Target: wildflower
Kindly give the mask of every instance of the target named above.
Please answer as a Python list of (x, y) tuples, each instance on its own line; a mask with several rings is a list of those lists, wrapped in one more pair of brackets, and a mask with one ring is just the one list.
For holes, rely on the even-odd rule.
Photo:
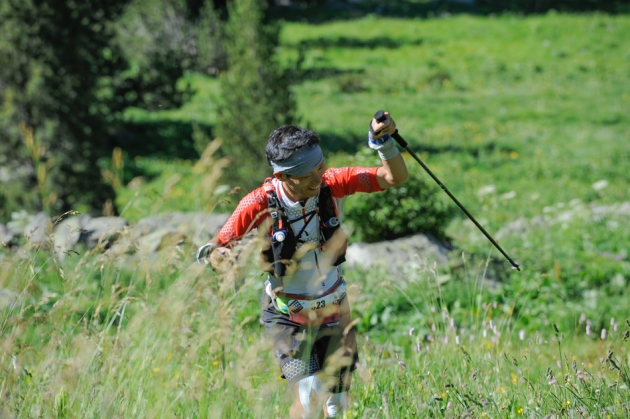
[(570, 401), (566, 401), (565, 404), (567, 406), (568, 406), (572, 403)]
[(586, 321), (586, 317), (584, 313), (582, 313), (579, 319), (579, 324), (581, 324), (585, 322)]
[(458, 334), (455, 338), (457, 346), (458, 345), (460, 345), (460, 338)]
[(605, 340), (606, 338), (606, 329), (602, 329), (601, 331), (601, 335), (600, 336), (602, 340)]
[(525, 332), (524, 330), (520, 330), (519, 333), (519, 338), (522, 342), (525, 338)]
[(600, 389), (596, 389), (595, 392), (596, 394), (600, 394)]
[(590, 322), (587, 322), (586, 327), (586, 334), (589, 335), (591, 334), (591, 327)]
[(501, 387), (497, 389), (497, 392), (501, 393), (505, 393), (505, 388)]
[(409, 333), (408, 331), (409, 336), (413, 336), (413, 333), (415, 329), (413, 326), (409, 331)]
[(517, 411), (518, 414), (522, 414), (523, 412), (523, 408), (519, 408)]
[(404, 368), (408, 367), (407, 366), (405, 362), (401, 361), (397, 362), (400, 363), (398, 364)]
[(446, 408), (449, 409), (451, 408), (452, 404), (452, 403), (450, 400), (447, 404)]
[(217, 360), (216, 360), (212, 362), (212, 365), (216, 367), (217, 366), (221, 363)]
[(557, 380), (555, 379), (553, 379), (549, 381), (548, 384), (548, 385), (552, 386), (550, 385), (553, 385), (557, 383)]

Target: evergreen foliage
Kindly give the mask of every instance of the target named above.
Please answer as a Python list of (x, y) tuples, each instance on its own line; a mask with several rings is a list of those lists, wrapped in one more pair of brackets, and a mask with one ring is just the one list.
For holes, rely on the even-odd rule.
[(0, 220), (7, 220), (13, 211), (22, 210), (58, 213), (71, 209), (99, 213), (105, 203), (114, 201), (114, 190), (103, 182), (98, 160), (110, 155), (118, 138), (124, 137), (121, 121), (122, 110), (130, 106), (152, 109), (162, 109), (180, 105), (186, 97), (174, 87), (183, 73), (182, 60), (171, 60), (173, 52), (162, 46), (128, 58), (129, 51), (116, 42), (116, 21), (123, 13), (128, 2), (123, 0), (85, 1), (62, 0), (51, 2), (40, 0), (9, 0), (0, 4), (0, 100), (2, 107), (0, 114), (0, 163), (3, 167), (0, 176), (3, 186), (0, 192)]
[(274, 25), (264, 25), (263, 20), (265, 4), (259, 0), (236, 0), (228, 5), (229, 20), (226, 26), (226, 38), (225, 45), (228, 61), (228, 71), (221, 76), (222, 102), (219, 109), (216, 130), (217, 136), (223, 139), (224, 148), (233, 162), (228, 171), (228, 176), (239, 181), (243, 187), (257, 186), (270, 172), (264, 153), (268, 135), (279, 126), (291, 124), (294, 120), (295, 100), (289, 88), (288, 73), (282, 70), (274, 58), (274, 50), (278, 44), (279, 28)]

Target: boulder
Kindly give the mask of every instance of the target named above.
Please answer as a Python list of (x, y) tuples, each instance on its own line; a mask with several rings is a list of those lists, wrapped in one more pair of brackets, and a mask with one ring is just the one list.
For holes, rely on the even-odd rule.
[[(173, 233), (177, 232), (184, 237), (178, 237), (176, 241), (185, 239), (191, 242), (193, 246), (198, 246), (207, 242), (210, 238), (215, 236), (228, 219), (229, 214), (209, 214), (201, 212), (175, 212), (158, 216), (147, 217), (140, 220), (132, 228), (132, 237), (138, 240), (142, 237), (153, 233), (159, 230), (167, 229), (158, 234), (163, 236), (167, 230)], [(143, 238), (141, 248), (148, 249), (152, 247), (147, 240)]]
[(107, 247), (118, 238), (121, 230), (128, 225), (127, 221), (125, 219), (117, 217), (96, 217), (94, 218), (89, 218), (83, 226), (84, 233), (85, 241), (89, 248), (93, 248), (102, 240), (106, 242), (106, 247)]
[(92, 216), (82, 214), (81, 215), (71, 216), (56, 223), (54, 227), (52, 236), (55, 248), (55, 251), (60, 259), (63, 260), (68, 251), (72, 249), (81, 240), (85, 241), (87, 232), (85, 228)]
[(19, 296), (16, 292), (6, 289), (0, 289), (0, 310), (13, 309), (19, 307), (21, 303)]
[(430, 236), (418, 234), (413, 236), (394, 240), (368, 244), (364, 243), (354, 243), (349, 246), (346, 254), (347, 266), (351, 268), (369, 268), (380, 265), (386, 268), (391, 272), (398, 272), (404, 270), (405, 266), (423, 264), (446, 266), (449, 262), (448, 253), (452, 247)]
[(173, 247), (185, 239), (185, 235), (177, 230), (172, 228), (161, 228), (153, 232), (138, 239), (138, 250), (140, 254), (145, 255), (162, 250), (169, 247)]
[(11, 246), (13, 240), (15, 236), (7, 226), (3, 224), (0, 224), (0, 246)]
[(51, 244), (50, 237), (52, 230), (52, 224), (50, 216), (43, 212), (37, 214), (29, 217), (27, 222), (23, 229), (22, 233), (28, 242), (36, 246), (46, 246)]

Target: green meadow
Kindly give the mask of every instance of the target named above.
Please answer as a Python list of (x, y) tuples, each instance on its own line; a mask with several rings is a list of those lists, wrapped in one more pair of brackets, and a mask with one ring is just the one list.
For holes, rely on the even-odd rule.
[[(515, 272), (472, 223), (440, 192), (441, 201), (454, 209), (444, 232), (455, 248), (450, 265), (438, 267), (422, 258), (392, 273), (384, 269), (345, 271), (360, 338), (360, 365), (354, 377), (350, 418), (466, 417), (479, 418), (630, 417), (630, 16), (549, 14), (527, 17), (512, 15), (393, 19), (374, 16), (315, 24), (283, 22), (278, 58), (293, 73), (300, 123), (319, 132), (329, 166), (376, 163), (377, 157), (365, 149), (367, 125), (375, 110), (388, 109), (411, 148), (522, 268)], [(28, 246), (1, 258), (0, 287), (19, 295), (19, 302), (0, 304), (0, 417), (111, 418), (287, 418), (290, 399), (257, 317), (264, 278), (249, 260), (256, 258), (255, 243), (247, 244), (232, 269), (222, 276), (194, 262), (196, 243), (185, 242), (147, 261), (130, 250), (80, 249), (61, 260), (45, 247)], [(244, 193), (208, 175), (217, 164), (219, 152), (198, 161), (180, 161), (143, 157), (128, 159), (112, 158), (110, 173), (116, 181), (120, 215), (133, 223), (144, 217), (174, 211), (230, 211)], [(129, 111), (127, 120), (191, 123), (200, 144), (206, 135), (201, 126), (213, 126), (220, 101), (217, 80), (191, 73), (181, 81), (197, 90), (191, 100), (179, 110), (157, 112)], [(406, 156), (410, 171), (427, 179), (426, 188), (437, 188), (414, 160)], [(360, 197), (352, 197), (348, 209), (360, 205)]]

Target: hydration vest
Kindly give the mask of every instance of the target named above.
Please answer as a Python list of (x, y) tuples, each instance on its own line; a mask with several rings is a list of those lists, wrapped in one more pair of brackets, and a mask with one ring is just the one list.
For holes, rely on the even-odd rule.
[[(263, 186), (268, 198), (268, 209), (272, 222), (269, 234), (270, 242), (269, 247), (261, 252), (268, 268), (264, 270), (278, 277), (284, 277), (288, 266), (294, 262), (293, 257), (296, 252), (298, 243), (306, 243), (300, 237), (315, 216), (319, 214), (320, 225), (319, 230), (319, 247), (323, 248), (340, 226), (337, 209), (329, 187), (325, 185), (321, 186), (316, 209), (293, 220), (289, 220), (282, 208), (281, 202), (270, 179), (268, 178)], [(345, 256), (347, 243), (345, 242), (339, 252), (332, 266), (338, 266), (346, 260)], [(304, 225), (297, 235), (293, 231), (291, 224), (306, 217)]]

